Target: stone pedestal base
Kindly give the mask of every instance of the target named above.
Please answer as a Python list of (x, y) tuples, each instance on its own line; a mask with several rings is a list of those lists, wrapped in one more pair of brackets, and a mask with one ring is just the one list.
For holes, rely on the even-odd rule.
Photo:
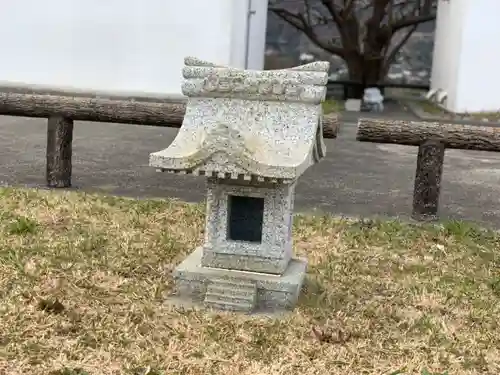
[(345, 103), (345, 110), (349, 112), (360, 112), (361, 108), (361, 103), (362, 101), (358, 99), (348, 99)]
[(190, 255), (174, 270), (175, 288), (175, 298), (201, 304), (209, 308), (238, 311), (250, 313), (292, 309), (297, 302), (306, 273), (307, 261), (300, 259), (292, 259), (289, 263), (287, 268), (282, 275), (278, 275), (205, 267), (201, 266), (201, 262), (203, 250), (200, 246)]

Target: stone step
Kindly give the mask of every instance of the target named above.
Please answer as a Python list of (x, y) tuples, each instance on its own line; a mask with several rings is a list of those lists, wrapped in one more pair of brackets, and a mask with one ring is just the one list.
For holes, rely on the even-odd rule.
[(215, 309), (234, 311), (243, 311), (250, 312), (255, 307), (257, 292), (256, 284), (250, 282), (242, 281), (235, 279), (214, 279), (208, 286), (204, 302), (205, 306)]
[(217, 310), (229, 311), (242, 312), (251, 312), (254, 308), (254, 304), (245, 303), (223, 302), (218, 301), (214, 301), (206, 297), (204, 303), (205, 307), (210, 308)]
[(244, 295), (225, 293), (219, 293), (211, 291), (209, 293), (207, 290), (206, 298), (216, 302), (223, 303), (227, 302), (234, 303), (238, 303), (249, 304), (253, 305), (255, 302), (255, 294), (251, 295), (250, 294)]
[(217, 284), (212, 284), (207, 287), (207, 293), (212, 294), (217, 294), (237, 297), (240, 298), (253, 298), (255, 294), (255, 287), (249, 288), (251, 287), (232, 287), (224, 286)]
[(219, 278), (211, 280), (210, 285), (226, 286), (230, 287), (247, 288), (251, 289), (255, 288), (255, 284), (252, 282), (238, 279), (234, 278)]

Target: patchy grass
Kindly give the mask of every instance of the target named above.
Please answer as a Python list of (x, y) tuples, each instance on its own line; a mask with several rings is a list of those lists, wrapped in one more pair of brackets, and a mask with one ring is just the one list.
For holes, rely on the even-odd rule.
[(309, 276), (298, 306), (287, 318), (277, 319), (198, 311), (175, 311), (161, 303), (172, 287), (171, 270), (203, 239), (204, 207), (160, 200), (138, 200), (74, 193), (11, 189), (0, 189), (0, 374), (66, 375), (137, 374), (197, 374), (257, 375), (266, 374), (339, 374), (419, 374), (500, 374), (500, 238), (498, 234), (461, 222), (419, 226), (393, 221), (347, 221), (325, 216), (297, 216), (294, 233), (296, 252), (310, 260)]
[(434, 115), (446, 116), (450, 116), (450, 114), (449, 113), (445, 111), (437, 105), (436, 104), (426, 100), (421, 100), (423, 101), (418, 101), (418, 105), (420, 106), (423, 111), (429, 114)]
[(500, 111), (496, 112), (477, 112), (460, 114), (461, 116), (471, 118), (478, 120), (487, 121), (491, 121), (495, 122), (500, 121)]
[(385, 90), (385, 97), (388, 98), (407, 98), (412, 99), (417, 98), (421, 98), (423, 93), (425, 93), (425, 91), (421, 89), (402, 88), (386, 87)]
[(323, 110), (324, 114), (336, 113), (341, 112), (343, 107), (342, 106), (338, 101), (331, 99), (327, 99), (322, 103), (323, 107)]
[(414, 103), (417, 105), (426, 113), (431, 115), (443, 117), (444, 118), (455, 119), (457, 118), (466, 120), (467, 119), (483, 121), (487, 121), (496, 122), (500, 121), (500, 111), (496, 112), (482, 112), (460, 113), (456, 113), (448, 112), (437, 105), (436, 104), (426, 100), (421, 100)]

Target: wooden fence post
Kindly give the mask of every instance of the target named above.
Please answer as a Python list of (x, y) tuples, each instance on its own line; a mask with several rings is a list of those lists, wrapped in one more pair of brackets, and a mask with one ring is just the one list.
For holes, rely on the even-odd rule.
[(419, 145), (414, 189), (413, 206), (412, 218), (419, 221), (437, 220), (438, 216), (439, 199), (444, 159), (445, 149), (444, 143), (434, 140), (428, 140)]
[(46, 165), (46, 178), (48, 187), (61, 188), (71, 187), (72, 161), (73, 120), (62, 116), (53, 116), (48, 119)]

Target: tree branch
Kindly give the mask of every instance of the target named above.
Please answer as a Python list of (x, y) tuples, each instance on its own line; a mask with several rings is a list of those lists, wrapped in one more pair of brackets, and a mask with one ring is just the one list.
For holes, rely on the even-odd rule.
[[(435, 20), (436, 19), (437, 5), (436, 0), (424, 0), (422, 5), (422, 0), (417, 0), (415, 6), (412, 11), (408, 12), (406, 17), (402, 17), (402, 18), (394, 22), (391, 26), (393, 33), (404, 28)], [(404, 1), (397, 5), (405, 6)], [(412, 17), (407, 15), (412, 14)]]
[(320, 39), (318, 35), (314, 30), (312, 25), (308, 23), (303, 14), (294, 13), (282, 8), (269, 8), (269, 10), (286, 22), (297, 29), (301, 31), (315, 44), (321, 48), (337, 56), (344, 57), (344, 52), (343, 48), (335, 46), (331, 43), (326, 42)]
[[(373, 81), (374, 69), (385, 75), (396, 55), (416, 30), (419, 24), (435, 20), (436, 16), (437, 0), (291, 0), (280, 0), (278, 6), (274, 0), (269, 8), (275, 15), (307, 36), (312, 43), (325, 50), (344, 59), (351, 70), (368, 74)], [(396, 35), (401, 36), (391, 49), (391, 42)], [(325, 30), (325, 27), (337, 28), (338, 36), (332, 31)], [(340, 37), (341, 43), (336, 42)]]
[(413, 25), (404, 36), (393, 48), (390, 53), (387, 54), (384, 63), (384, 72), (388, 71), (390, 65), (395, 58), (395, 57), (398, 52), (402, 47), (408, 41), (411, 36), (416, 30), (418, 26), (419, 25)]
[(327, 9), (335, 23), (338, 25), (342, 23), (342, 18), (339, 12), (335, 9), (335, 5), (333, 1), (329, 0), (321, 0), (321, 4)]
[[(334, 0), (321, 0), (321, 4), (326, 8), (331, 16), (333, 21), (337, 26), (342, 42), (344, 50), (350, 49), (349, 53), (353, 51), (360, 52), (359, 27), (359, 23), (354, 11), (356, 3), (356, 0), (344, 0), (344, 7), (336, 5)], [(336, 6), (340, 7), (340, 11), (336, 9)]]
[(436, 16), (435, 14), (428, 14), (430, 15), (415, 16), (415, 17), (400, 19), (402, 20), (397, 21), (392, 24), (392, 28), (393, 32), (395, 32), (404, 28), (416, 25), (418, 26), (419, 24), (432, 21), (435, 20)]
[(351, 13), (354, 9), (354, 7), (356, 4), (356, 0), (344, 0), (344, 8), (342, 12), (343, 13), (347, 14)]

